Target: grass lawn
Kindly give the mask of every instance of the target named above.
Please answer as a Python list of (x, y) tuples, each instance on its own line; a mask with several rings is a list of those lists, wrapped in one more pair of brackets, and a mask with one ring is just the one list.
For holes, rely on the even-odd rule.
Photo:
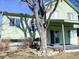
[(4, 52), (0, 53), (0, 59), (79, 59), (79, 52), (67, 53), (62, 52), (57, 55), (49, 57), (42, 57), (34, 56), (31, 52), (30, 54), (30, 50), (26, 49), (23, 49), (17, 52), (13, 52), (7, 53)]

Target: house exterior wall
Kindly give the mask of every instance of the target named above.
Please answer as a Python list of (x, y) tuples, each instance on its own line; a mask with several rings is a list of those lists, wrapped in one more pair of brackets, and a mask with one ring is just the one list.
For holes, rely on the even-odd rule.
[[(3, 39), (24, 39), (25, 38), (24, 32), (20, 28), (17, 28), (17, 26), (15, 25), (14, 26), (10, 26), (10, 20), (7, 18), (7, 16), (3, 16), (3, 18), (2, 18), (2, 23), (3, 25), (2, 25), (2, 30), (1, 30), (1, 38), (3, 38)], [(23, 25), (25, 29), (26, 29), (27, 31), (26, 31), (27, 32), (27, 37), (30, 37), (30, 35), (27, 27), (24, 21), (23, 21)], [(31, 18), (28, 18), (26, 20), (29, 20), (27, 21), (29, 27), (31, 27), (30, 24), (31, 23)], [(15, 18), (15, 20), (20, 19), (20, 17), (17, 17), (17, 16), (15, 17), (15, 16), (10, 16), (11, 18)], [(37, 31), (35, 32), (36, 33), (35, 38), (39, 37), (39, 35)], [(22, 23), (20, 23), (20, 27), (22, 27)], [(23, 18), (22, 20), (24, 20)], [(24, 18), (24, 17), (23, 17)]]
[[(72, 20), (78, 20), (78, 17), (77, 16), (79, 15), (76, 13), (76, 11), (73, 10), (65, 1), (59, 2), (58, 6), (55, 12), (52, 14), (51, 19), (62, 19), (62, 20), (70, 20), (70, 19), (68, 19), (68, 13), (71, 13), (73, 17), (73, 19)], [(47, 19), (50, 12), (53, 8), (49, 11), (47, 15)], [(57, 15), (53, 17), (53, 15)], [(56, 18), (54, 18), (54, 17), (56, 17)], [(57, 16), (57, 17), (56, 16)]]
[(12, 39), (19, 39), (24, 38), (24, 35), (22, 31), (15, 26), (10, 26), (9, 23), (10, 22), (8, 18), (5, 16), (3, 16), (2, 21), (3, 19), (2, 24), (4, 25), (2, 25), (1, 38), (5, 39), (9, 39), (7, 38)]

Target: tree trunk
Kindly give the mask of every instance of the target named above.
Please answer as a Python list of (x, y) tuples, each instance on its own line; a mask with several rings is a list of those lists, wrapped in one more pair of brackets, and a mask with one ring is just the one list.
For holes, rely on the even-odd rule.
[(35, 13), (37, 26), (38, 30), (41, 40), (41, 48), (39, 48), (43, 51), (46, 51), (47, 47), (47, 39), (46, 34), (46, 30), (43, 25), (44, 23), (44, 19), (40, 19), (38, 15), (38, 11), (35, 7), (34, 11)]
[(39, 49), (44, 50), (46, 51), (47, 47), (47, 39), (46, 30), (44, 29), (40, 31), (42, 32), (40, 34), (41, 40), (41, 48)]

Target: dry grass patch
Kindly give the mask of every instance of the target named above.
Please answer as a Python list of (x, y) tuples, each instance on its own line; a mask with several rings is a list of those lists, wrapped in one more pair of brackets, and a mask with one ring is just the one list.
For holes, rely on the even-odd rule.
[[(22, 49), (17, 52), (4, 53), (1, 53), (0, 55), (0, 59), (79, 59), (79, 52), (67, 53), (62, 52), (57, 55), (49, 57), (44, 57), (34, 56), (30, 51), (33, 49)], [(50, 48), (49, 50), (51, 50)]]

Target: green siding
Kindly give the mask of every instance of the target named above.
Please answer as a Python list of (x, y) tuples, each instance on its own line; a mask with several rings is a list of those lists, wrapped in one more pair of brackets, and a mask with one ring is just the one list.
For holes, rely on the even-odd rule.
[(49, 29), (47, 32), (47, 44), (49, 45), (51, 42), (50, 31)]
[(66, 44), (70, 44), (70, 38), (69, 35), (71, 34), (68, 34), (68, 30), (66, 30), (65, 33), (65, 42)]

